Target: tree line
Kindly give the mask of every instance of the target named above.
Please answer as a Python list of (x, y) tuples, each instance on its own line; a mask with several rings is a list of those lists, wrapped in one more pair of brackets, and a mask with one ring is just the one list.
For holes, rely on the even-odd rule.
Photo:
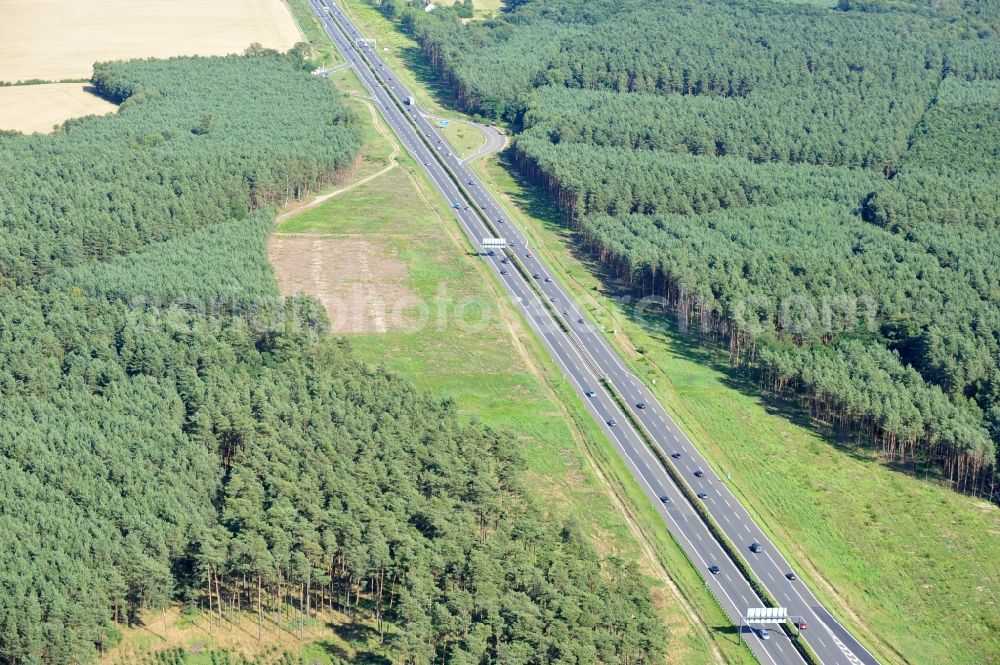
[(330, 83), (305, 71), (300, 49), (282, 55), (257, 49), (250, 56), (100, 63), (93, 80), (103, 95), (122, 103), (117, 115), (70, 120), (55, 135), (0, 136), (0, 227), (0, 529), (0, 663), (90, 662), (120, 640), (121, 630), (176, 602), (202, 609), (214, 624), (249, 615), (263, 628), (296, 631), (290, 616), (340, 613), (347, 621), (373, 626), (386, 656), (403, 663), (645, 663), (658, 660), (668, 645), (642, 576), (631, 563), (600, 557), (574, 523), (554, 520), (526, 489), (516, 436), (461, 419), (454, 405), (419, 391), (390, 373), (356, 362), (345, 342), (330, 339), (323, 307), (309, 298), (280, 299), (265, 247), (276, 205), (346, 176), (355, 166), (362, 134)]
[(637, 296), (660, 295), (683, 324), (729, 346), (732, 363), (744, 366), (764, 388), (798, 399), (817, 418), (879, 448), (886, 457), (938, 471), (961, 489), (994, 495), (1000, 432), (1000, 321), (997, 150), (1000, 19), (995, 3), (841, 2), (832, 10), (767, 2), (525, 1), (492, 20), (465, 24), (447, 11), (417, 12), (404, 3), (395, 9), (402, 27), (414, 34), (430, 64), (468, 111), (508, 120), (518, 130), (509, 159), (514, 169), (550, 195), (586, 247)]

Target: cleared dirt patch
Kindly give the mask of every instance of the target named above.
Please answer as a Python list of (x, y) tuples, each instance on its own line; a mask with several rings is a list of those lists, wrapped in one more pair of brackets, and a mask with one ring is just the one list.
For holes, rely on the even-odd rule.
[(282, 295), (303, 293), (316, 297), (325, 307), (333, 331), (337, 333), (381, 333), (405, 328), (411, 320), (407, 312), (421, 303), (416, 295), (402, 285), (407, 276), (406, 263), (386, 256), (385, 246), (377, 236), (323, 236), (311, 234), (282, 234), (272, 234), (269, 243), (269, 256), (277, 274)]
[(0, 82), (32, 79), (53, 80), (90, 77), (94, 61), (182, 55), (217, 55), (242, 52), (254, 41), (266, 47), (284, 50), (302, 39), (285, 3), (281, 0), (93, 0), (82, 2), (66, 0), (0, 0)]
[(5, 87), (0, 87), (0, 129), (20, 131), (26, 133), (52, 131), (54, 126), (60, 124), (68, 119), (93, 114), (106, 114), (114, 111), (117, 106), (91, 93), (92, 86), (78, 83), (67, 83)]

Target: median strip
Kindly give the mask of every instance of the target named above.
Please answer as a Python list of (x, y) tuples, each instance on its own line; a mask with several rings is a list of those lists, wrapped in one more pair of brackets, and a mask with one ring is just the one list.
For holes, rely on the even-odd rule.
[[(752, 571), (740, 552), (724, 533), (714, 519), (674, 467), (669, 462), (643, 426), (627, 406), (611, 382), (602, 376), (599, 380), (612, 398), (630, 421), (646, 445), (650, 449), (709, 529), (713, 536), (737, 567), (759, 597), (773, 608), (778, 605)], [(392, 102), (416, 131), (420, 139), (441, 166), (444, 172), (487, 229), (496, 237), (501, 237), (497, 228), (480, 207), (475, 199), (409, 115), (393, 90), (384, 81), (363, 50), (357, 50), (363, 63), (373, 75)], [(562, 331), (568, 335), (571, 331), (539, 288), (514, 252), (505, 250), (515, 268), (529, 285)], [(808, 645), (800, 642), (789, 626), (783, 625), (793, 644), (807, 662), (819, 665), (819, 661)], [(347, 31), (336, 17), (330, 16), (332, 20), (349, 40)]]
[[(600, 382), (613, 399), (645, 443), (705, 524), (712, 535), (733, 562), (759, 598), (770, 607), (778, 607), (779, 603), (774, 599), (752, 571), (742, 554), (721, 528), (681, 475), (667, 459), (663, 452), (655, 443), (645, 428), (628, 406), (610, 381), (601, 376)], [(793, 645), (809, 665), (823, 665), (807, 643), (797, 638), (799, 630), (788, 623), (780, 624)]]

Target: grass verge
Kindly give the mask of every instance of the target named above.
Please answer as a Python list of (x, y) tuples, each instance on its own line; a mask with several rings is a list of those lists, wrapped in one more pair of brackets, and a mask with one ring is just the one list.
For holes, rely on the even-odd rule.
[(345, 67), (330, 74), (329, 79), (333, 84), (336, 87), (349, 95), (360, 97), (369, 97), (369, 92), (351, 67)]
[(325, 32), (307, 0), (285, 0), (288, 8), (305, 39), (312, 48), (312, 56), (309, 62), (318, 67), (329, 67), (343, 63), (343, 59), (333, 44), (327, 37)]
[[(579, 250), (571, 232), (557, 222), (559, 215), (545, 196), (521, 183), (500, 160), (490, 158), (473, 165), (493, 191), (499, 194), (513, 221), (524, 227), (551, 267), (595, 322), (603, 325), (635, 373), (642, 378), (718, 471), (733, 473), (731, 488), (828, 608), (887, 663), (969, 663), (1000, 662), (1000, 573), (993, 563), (1000, 533), (1000, 509), (885, 465), (850, 442), (822, 436), (815, 423), (803, 421), (797, 409), (770, 400), (756, 392), (728, 367), (724, 354), (703, 348), (666, 318), (638, 320), (612, 281), (601, 279), (599, 268)], [(945, 624), (963, 627), (942, 641), (940, 630)]]
[(433, 71), (425, 60), (416, 41), (400, 31), (373, 6), (360, 0), (341, 0), (341, 6), (358, 28), (362, 35), (376, 40), (376, 48), (380, 57), (393, 71), (406, 88), (412, 92), (420, 107), (426, 112), (436, 116), (452, 119), (471, 119), (466, 115), (456, 111), (451, 91), (437, 81)]
[[(698, 346), (691, 337), (666, 320), (638, 322), (611, 283), (600, 279), (597, 267), (578, 252), (572, 235), (556, 221), (560, 217), (545, 197), (522, 186), (496, 159), (476, 161), (475, 167), (504, 199), (512, 219), (525, 227), (539, 245), (553, 269), (595, 320), (614, 332), (613, 343), (719, 471), (733, 471), (732, 488), (829, 609), (887, 662), (979, 663), (1000, 661), (1000, 577), (994, 552), (1000, 536), (1000, 509), (881, 464), (864, 450), (820, 434), (813, 423), (802, 421), (797, 410), (759, 396), (728, 368), (724, 356)], [(449, 92), (438, 87), (416, 44), (361, 0), (346, 0), (355, 18), (390, 43), (390, 63), (427, 109), (450, 103)], [(942, 641), (941, 626), (962, 626)]]
[[(592, 537), (602, 556), (638, 561), (650, 581), (653, 597), (670, 635), (670, 662), (753, 662), (723, 615), (649, 503), (571, 389), (460, 232), (449, 209), (410, 158), (401, 155), (399, 168), (379, 178), (392, 177), (393, 187), (381, 187), (378, 179), (290, 220), (279, 229), (356, 237), (361, 234), (380, 244), (386, 257), (406, 264), (405, 288), (433, 308), (424, 314), (414, 309), (406, 319), (424, 324), (393, 332), (350, 336), (356, 352), (370, 363), (386, 366), (440, 396), (452, 399), (467, 416), (514, 431), (529, 463), (529, 485), (559, 520), (572, 515)], [(409, 178), (410, 192), (398, 186), (401, 176)], [(377, 207), (379, 213), (364, 215), (363, 227), (358, 216)]]
[(462, 122), (450, 122), (448, 126), (440, 129), (445, 138), (452, 147), (455, 153), (463, 159), (473, 154), (485, 145), (486, 138), (478, 127)]

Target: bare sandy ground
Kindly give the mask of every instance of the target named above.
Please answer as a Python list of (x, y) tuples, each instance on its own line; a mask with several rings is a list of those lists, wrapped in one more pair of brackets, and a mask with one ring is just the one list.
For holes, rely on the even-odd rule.
[(403, 329), (412, 324), (410, 310), (421, 303), (402, 283), (406, 275), (406, 264), (398, 259), (385, 256), (385, 248), (380, 245), (378, 238), (342, 235), (333, 237), (314, 234), (291, 234), (275, 233), (269, 238), (268, 251), (276, 272), (282, 296), (304, 293), (315, 297), (324, 305), (334, 333), (381, 333)]
[(182, 55), (214, 55), (243, 52), (250, 43), (258, 42), (267, 47), (285, 50), (302, 39), (284, 0), (68, 0), (0, 0), (0, 82), (34, 79), (53, 80), (90, 77), (94, 61)]
[(70, 118), (94, 114), (105, 114), (113, 111), (118, 107), (89, 92), (91, 86), (77, 83), (0, 87), (0, 129), (15, 130), (27, 133), (52, 131), (53, 127)]

